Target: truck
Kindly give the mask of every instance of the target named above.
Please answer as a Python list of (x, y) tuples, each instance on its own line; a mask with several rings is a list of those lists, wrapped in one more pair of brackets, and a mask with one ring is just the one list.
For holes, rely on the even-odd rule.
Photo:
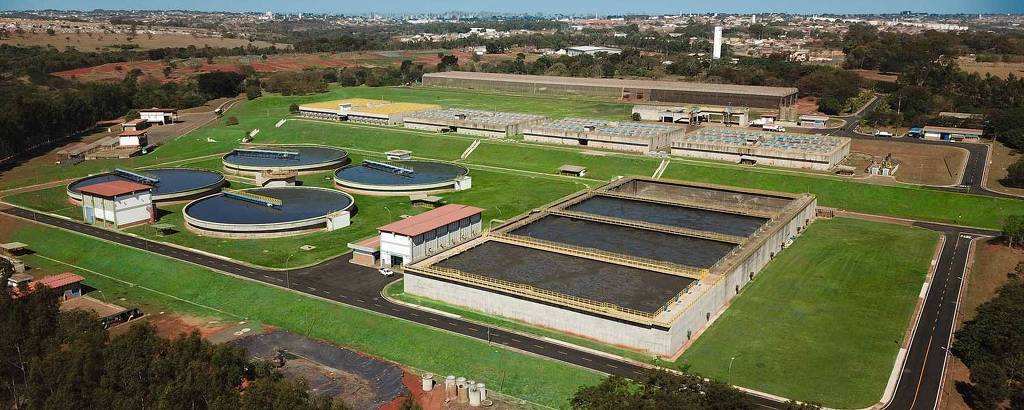
[(762, 128), (763, 130), (773, 132), (784, 132), (787, 130), (782, 126), (774, 124), (765, 124)]

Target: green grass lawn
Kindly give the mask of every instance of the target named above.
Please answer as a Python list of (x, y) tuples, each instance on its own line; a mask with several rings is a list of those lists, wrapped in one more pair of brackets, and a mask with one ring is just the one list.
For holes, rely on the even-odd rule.
[(448, 106), (501, 111), (523, 112), (539, 114), (551, 117), (584, 117), (608, 119), (630, 120), (632, 104), (592, 97), (565, 97), (538, 95), (520, 95), (508, 93), (426, 87), (353, 87), (347, 88), (335, 87), (325, 94), (307, 96), (304, 102), (314, 102), (345, 98), (365, 98), (434, 104)]
[(995, 229), (999, 229), (1006, 216), (1024, 213), (1024, 201), (955, 193), (908, 185), (888, 186), (856, 182), (836, 177), (812, 175), (692, 161), (674, 160), (667, 169), (662, 177), (795, 193), (810, 192), (818, 197), (819, 205), (859, 212), (966, 225)]
[[(461, 374), (486, 383), (493, 390), (547, 406), (565, 408), (571, 396), (579, 386), (596, 384), (602, 376), (576, 367), (491, 346), (484, 342), (301, 295), (257, 283), (235, 278), (193, 265), (46, 227), (26, 224), (13, 233), (12, 237), (31, 244), (37, 254), (75, 265), (135, 284), (139, 295), (149, 289), (220, 310), (229, 314), (258, 321), (437, 374)], [(74, 270), (86, 278), (86, 284), (100, 288), (107, 285), (101, 277), (86, 271)]]
[(860, 408), (870, 406), (880, 399), (887, 382), (934, 252), (939, 234), (918, 228), (848, 219), (818, 220), (789, 248), (781, 253), (761, 272), (713, 325), (684, 353), (679, 362), (697, 373), (742, 386), (802, 401), (810, 401), (837, 408)]

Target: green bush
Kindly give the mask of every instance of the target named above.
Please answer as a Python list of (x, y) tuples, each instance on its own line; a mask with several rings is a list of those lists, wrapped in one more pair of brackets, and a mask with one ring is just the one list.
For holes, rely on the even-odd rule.
[(225, 125), (229, 126), (238, 125), (239, 121), (237, 117), (233, 116), (226, 118)]

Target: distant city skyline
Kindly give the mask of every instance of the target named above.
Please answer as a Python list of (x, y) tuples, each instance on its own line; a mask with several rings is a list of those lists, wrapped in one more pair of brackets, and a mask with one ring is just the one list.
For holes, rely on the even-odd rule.
[(395, 0), (380, 2), (322, 1), (314, 4), (279, 0), (252, 0), (244, 2), (212, 2), (204, 0), (172, 0), (156, 3), (144, 3), (126, 0), (6, 0), (0, 6), (0, 10), (41, 10), (45, 9), (76, 10), (108, 9), (115, 10), (145, 10), (248, 11), (269, 11), (277, 13), (321, 13), (366, 14), (370, 13), (397, 14), (441, 13), (454, 11), (475, 12), (563, 14), (592, 14), (601, 15), (634, 13), (639, 14), (720, 13), (760, 13), (781, 12), (797, 14), (858, 14), (893, 13), (905, 10), (944, 14), (967, 13), (1024, 13), (1024, 1), (1014, 0), (887, 0), (840, 1), (820, 0), (780, 0), (769, 3), (762, 0), (734, 0), (726, 5), (692, 1), (659, 1), (641, 0), (626, 2), (619, 0), (524, 0), (513, 2), (454, 0), (445, 1)]

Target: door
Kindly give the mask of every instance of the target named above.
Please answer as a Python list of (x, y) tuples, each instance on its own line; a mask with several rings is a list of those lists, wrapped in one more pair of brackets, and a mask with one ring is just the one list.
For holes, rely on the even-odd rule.
[(89, 206), (85, 206), (87, 207), (83, 207), (84, 211), (84, 218), (86, 223), (90, 224), (94, 224), (94, 208)]
[(403, 263), (403, 258), (400, 256), (395, 255), (391, 255), (391, 259), (390, 266), (393, 267), (401, 267)]

